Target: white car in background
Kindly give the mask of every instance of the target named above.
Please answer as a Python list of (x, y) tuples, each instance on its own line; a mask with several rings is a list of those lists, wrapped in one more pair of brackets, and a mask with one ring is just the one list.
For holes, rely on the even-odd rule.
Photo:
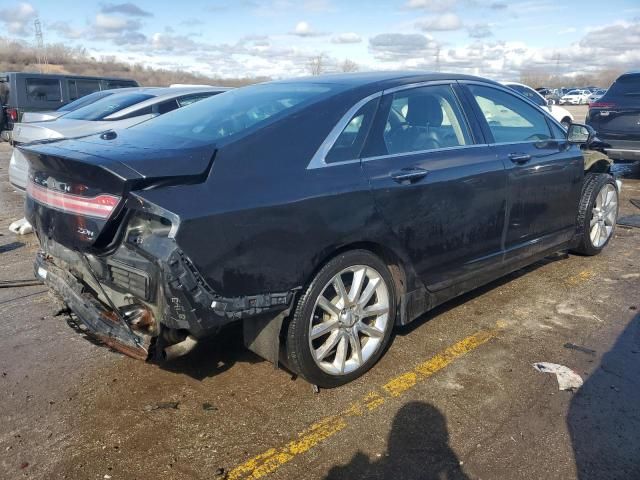
[(591, 94), (590, 90), (572, 90), (566, 94), (561, 97), (560, 102), (561, 104), (565, 104), (565, 103), (577, 105), (580, 104), (588, 104), (588, 99)]
[(597, 101), (598, 100), (606, 94), (607, 90), (608, 89), (596, 89), (588, 98), (588, 103), (590, 104)]
[(572, 114), (565, 109), (557, 105), (553, 105), (539, 93), (529, 86), (520, 83), (512, 82), (504, 82), (503, 85), (512, 89), (539, 106), (548, 112), (559, 122), (566, 128), (572, 123), (574, 119)]

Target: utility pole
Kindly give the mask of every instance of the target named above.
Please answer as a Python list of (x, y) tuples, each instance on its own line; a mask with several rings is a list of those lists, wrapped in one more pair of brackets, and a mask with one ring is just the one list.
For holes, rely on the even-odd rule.
[(44, 44), (41, 23), (38, 17), (34, 21), (37, 50), (37, 60), (40, 69), (40, 73), (43, 73), (43, 70), (46, 70), (46, 66), (48, 66), (48, 62), (45, 48)]

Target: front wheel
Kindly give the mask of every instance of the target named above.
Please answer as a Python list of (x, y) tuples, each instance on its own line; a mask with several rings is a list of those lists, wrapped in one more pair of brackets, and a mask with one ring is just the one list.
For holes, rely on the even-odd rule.
[(339, 255), (326, 264), (318, 273), (299, 301), (287, 330), (286, 351), (289, 367), (310, 382), (321, 387), (330, 388), (344, 384), (360, 376), (373, 366), (382, 354), (389, 340), (395, 320), (396, 298), (392, 277), (386, 265), (376, 256), (365, 250), (353, 250)]
[(577, 253), (585, 255), (595, 255), (600, 253), (609, 242), (614, 232), (618, 214), (618, 192), (615, 180), (611, 175), (599, 173), (586, 173), (578, 215), (578, 225), (579, 245), (573, 250)]

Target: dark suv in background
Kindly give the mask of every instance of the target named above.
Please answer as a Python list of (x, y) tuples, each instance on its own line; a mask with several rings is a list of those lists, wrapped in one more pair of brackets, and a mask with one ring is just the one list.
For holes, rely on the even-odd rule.
[(610, 157), (617, 160), (640, 160), (640, 70), (623, 74), (613, 83), (604, 96), (595, 102), (591, 103), (587, 117), (586, 122), (596, 130), (600, 139), (612, 146), (606, 151)]
[(79, 98), (97, 91), (118, 88), (140, 86), (135, 80), (116, 78), (94, 77), (71, 75), (59, 75), (32, 73), (9, 72), (0, 74), (0, 131), (3, 139), (8, 140), (14, 123), (20, 122), (23, 113), (29, 111), (51, 111)]

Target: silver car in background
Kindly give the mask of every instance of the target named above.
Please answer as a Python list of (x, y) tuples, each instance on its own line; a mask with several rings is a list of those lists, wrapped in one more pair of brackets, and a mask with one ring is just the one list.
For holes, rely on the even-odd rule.
[[(129, 89), (125, 92), (119, 91), (66, 114), (56, 120), (15, 124), (12, 137), (14, 145), (41, 141), (80, 137), (117, 129), (127, 128), (197, 101), (228, 90), (224, 87), (183, 87), (175, 88), (142, 87)], [(28, 173), (28, 163), (19, 150), (14, 148), (10, 162), (9, 181), (18, 190), (25, 191)]]
[(24, 112), (21, 119), (21, 123), (30, 123), (48, 121), (53, 121), (71, 112), (79, 109), (115, 93), (123, 93), (129, 91), (139, 90), (141, 87), (130, 87), (128, 88), (121, 88), (105, 90), (94, 92), (77, 99), (55, 110), (48, 111), (28, 112)]

